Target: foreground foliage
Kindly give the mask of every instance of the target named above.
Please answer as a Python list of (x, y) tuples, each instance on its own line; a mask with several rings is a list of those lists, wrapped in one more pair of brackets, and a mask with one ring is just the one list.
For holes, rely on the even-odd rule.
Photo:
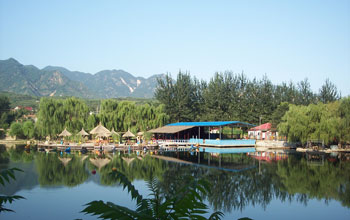
[[(11, 169), (7, 169), (0, 172), (0, 184), (3, 186), (5, 186), (5, 182), (10, 183), (11, 178), (12, 179), (15, 180), (15, 177), (14, 172), (17, 171), (21, 171), (21, 172), (23, 171), (17, 168), (9, 168)], [(10, 196), (1, 196), (0, 194), (0, 212), (5, 212), (3, 211), (11, 212), (15, 212), (12, 210), (4, 207), (4, 204), (14, 202), (15, 200), (24, 199), (24, 197), (16, 195)]]
[[(209, 190), (209, 184), (203, 180), (195, 181), (178, 191), (174, 197), (170, 198), (163, 198), (162, 199), (158, 182), (156, 179), (152, 178), (148, 181), (148, 186), (151, 192), (152, 198), (143, 198), (128, 179), (121, 172), (113, 171), (110, 175), (121, 183), (128, 191), (131, 195), (132, 199), (135, 199), (137, 203), (137, 208), (134, 210), (115, 204), (111, 202), (95, 201), (88, 203), (86, 208), (82, 212), (89, 214), (97, 215), (103, 219), (207, 219), (203, 215), (208, 213), (208, 207), (203, 202), (203, 196), (200, 194), (207, 194)], [(220, 219), (224, 216), (222, 212), (215, 212), (210, 215), (209, 219)]]

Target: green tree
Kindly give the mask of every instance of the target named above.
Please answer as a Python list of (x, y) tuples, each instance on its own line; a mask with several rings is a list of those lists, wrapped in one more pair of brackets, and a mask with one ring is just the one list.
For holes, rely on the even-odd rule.
[(10, 102), (8, 97), (6, 96), (1, 95), (0, 98), (0, 127), (7, 129), (8, 127), (9, 121), (8, 123), (8, 118), (10, 110)]
[[(273, 100), (274, 91), (274, 87), (272, 83), (267, 77), (265, 74), (263, 77), (260, 81), (258, 85), (259, 87), (259, 91), (257, 97), (258, 106), (256, 106), (256, 110), (255, 111), (259, 113), (258, 118), (262, 117), (262, 123), (266, 122), (271, 121), (271, 117), (273, 112), (276, 108), (275, 104)], [(257, 121), (258, 120), (254, 121), (257, 122)]]
[(70, 98), (63, 100), (59, 99), (47, 98), (41, 98), (39, 108), (38, 119), (37, 123), (36, 128), (39, 133), (39, 136), (43, 137), (48, 136), (54, 137), (58, 134), (61, 133), (64, 128), (67, 128), (71, 132), (75, 133), (80, 131), (88, 117), (88, 109), (86, 105), (82, 100), (75, 98)]
[(298, 88), (299, 96), (297, 103), (303, 105), (308, 105), (312, 103), (315, 103), (315, 96), (311, 89), (311, 86), (307, 78), (303, 79), (305, 80), (299, 82), (298, 84)]
[(281, 135), (283, 135), (287, 136), (288, 140), (288, 141), (293, 142), (302, 141), (300, 142), (307, 143), (305, 142), (309, 139), (310, 129), (310, 123), (311, 123), (309, 118), (307, 115), (307, 108), (306, 106), (302, 106), (290, 105), (288, 110), (282, 118), (282, 122), (278, 125), (278, 131), (279, 131)]
[(307, 140), (313, 139), (322, 140), (325, 144), (340, 143), (338, 142), (350, 141), (348, 133), (349, 129), (349, 124), (348, 120), (349, 116), (348, 106), (349, 108), (348, 98), (340, 101), (331, 102), (327, 104), (320, 102), (317, 104), (311, 104), (307, 106), (302, 106), (290, 105), (288, 110), (282, 118), (281, 122), (278, 126), (278, 129), (282, 135), (288, 136), (288, 141), (300, 141), (305, 144)]
[(162, 78), (158, 78), (157, 81), (157, 86), (154, 94), (156, 99), (165, 106), (165, 110), (166, 114), (170, 116), (170, 121), (175, 121), (175, 113), (177, 109), (174, 101), (175, 97), (175, 92), (173, 79), (172, 79), (170, 74), (169, 73), (165, 75), (164, 79)]
[(183, 73), (180, 71), (174, 84), (170, 74), (166, 74), (165, 79), (158, 79), (158, 84), (155, 92), (155, 96), (157, 100), (161, 103), (165, 105), (165, 111), (169, 116), (171, 122), (178, 121), (194, 121), (200, 113), (199, 102), (201, 95), (200, 88), (200, 84), (195, 78), (193, 81), (189, 73)]
[(327, 78), (325, 82), (322, 86), (319, 92), (319, 100), (324, 103), (332, 102), (336, 100), (340, 99), (341, 96), (337, 89), (336, 85), (334, 84)]
[(205, 108), (203, 115), (204, 120), (214, 121), (223, 120), (228, 120), (233, 118), (232, 110), (233, 110), (232, 106), (235, 106), (231, 103), (234, 101), (233, 96), (233, 92), (234, 88), (233, 79), (232, 73), (228, 72), (224, 73), (215, 73), (214, 77), (210, 81), (207, 86), (205, 91), (203, 92), (203, 96)]
[(10, 129), (10, 135), (12, 136), (23, 137), (23, 133), (22, 126), (20, 123), (15, 122), (11, 124)]
[(283, 102), (278, 105), (278, 106), (272, 114), (271, 120), (272, 122), (272, 128), (277, 128), (278, 124), (281, 122), (282, 118), (284, 115), (289, 109), (289, 104), (287, 102)]
[(98, 121), (98, 119), (95, 114), (90, 114), (92, 115), (89, 115), (85, 124), (84, 127), (86, 129), (89, 131), (91, 131), (96, 125), (97, 127)]
[(23, 129), (22, 127), (23, 133), (25, 137), (30, 139), (31, 138), (34, 136), (35, 129), (34, 127), (34, 123), (30, 120), (27, 121), (23, 123)]
[(338, 115), (340, 120), (339, 123), (338, 131), (339, 133), (339, 140), (342, 144), (343, 143), (347, 141), (350, 141), (350, 96), (348, 96), (340, 101), (340, 103), (337, 115)]

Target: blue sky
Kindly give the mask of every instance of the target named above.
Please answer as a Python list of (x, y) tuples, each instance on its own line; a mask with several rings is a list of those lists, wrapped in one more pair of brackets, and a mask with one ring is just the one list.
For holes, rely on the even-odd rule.
[(97, 1), (36, 1), (0, 0), (0, 59), (14, 58), (24, 64), (32, 64), (40, 68), (50, 65), (62, 66), (72, 70), (94, 73), (106, 69), (122, 69), (136, 76), (148, 77), (154, 74), (170, 72), (174, 78), (179, 70), (188, 71), (199, 79), (209, 80), (217, 70), (221, 72), (228, 70), (238, 73), (243, 71), (251, 79), (255, 77), (260, 78), (265, 74), (276, 84), (291, 80), (295, 82), (308, 78), (314, 91), (318, 90), (327, 78), (337, 85), (343, 95), (350, 95), (350, 0), (344, 1), (339, 0), (333, 1), (312, 0), (304, 1), (233, 1), (188, 1), (151, 1)]

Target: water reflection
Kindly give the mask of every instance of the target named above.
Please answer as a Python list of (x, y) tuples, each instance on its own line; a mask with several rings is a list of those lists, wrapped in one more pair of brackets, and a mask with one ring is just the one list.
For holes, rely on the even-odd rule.
[[(26, 171), (18, 177), (16, 183), (6, 188), (6, 194), (12, 195), (22, 188), (30, 189), (37, 185), (44, 187), (75, 187), (87, 181), (93, 180), (98, 184), (112, 186), (117, 185), (117, 180), (109, 174), (114, 168), (123, 173), (130, 180), (148, 180), (154, 177), (159, 178), (161, 195), (165, 198), (172, 196), (174, 192), (190, 183), (190, 177), (207, 180), (213, 187), (212, 192), (205, 198), (214, 209), (229, 212), (236, 210), (243, 210), (248, 206), (261, 206), (265, 208), (275, 199), (282, 201), (299, 202), (307, 206), (309, 199), (322, 200), (327, 203), (331, 200), (340, 201), (343, 206), (349, 208), (350, 204), (350, 154), (311, 154), (276, 152), (228, 154), (201, 153), (196, 155), (185, 152), (166, 153), (155, 158), (149, 155), (143, 156), (136, 154), (124, 154), (120, 152), (113, 154), (97, 155), (93, 154), (83, 155), (76, 153), (67, 154), (39, 152), (35, 147), (26, 150), (23, 145), (12, 148), (6, 148), (0, 145), (0, 168), (16, 166)], [(95, 170), (97, 175), (91, 173)]]

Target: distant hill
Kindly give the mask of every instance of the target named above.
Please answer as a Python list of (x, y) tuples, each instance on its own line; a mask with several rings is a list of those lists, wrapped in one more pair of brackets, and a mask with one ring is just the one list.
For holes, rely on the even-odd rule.
[(157, 77), (165, 77), (162, 75), (155, 75), (147, 79), (140, 77), (135, 77), (131, 74), (122, 70), (107, 70), (101, 71), (95, 74), (85, 73), (77, 71), (71, 71), (62, 67), (48, 66), (42, 69), (36, 67), (31, 65), (23, 65), (11, 57), (9, 60), (0, 60), (0, 91), (6, 91), (23, 94), (38, 96), (73, 96), (85, 98), (119, 98), (123, 97), (146, 98), (152, 98), (156, 87)]

